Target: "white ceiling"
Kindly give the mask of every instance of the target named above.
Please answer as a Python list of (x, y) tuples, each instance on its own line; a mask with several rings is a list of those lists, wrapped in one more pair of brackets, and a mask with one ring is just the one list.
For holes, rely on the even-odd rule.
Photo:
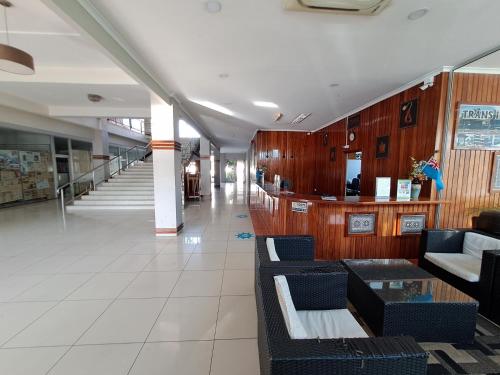
[[(39, 112), (57, 117), (64, 116), (110, 117), (115, 116), (149, 116), (150, 111), (149, 92), (132, 79), (101, 51), (95, 42), (81, 35), (39, 0), (11, 0), (14, 6), (7, 11), (10, 41), (13, 46), (27, 51), (34, 56), (36, 74), (31, 76), (20, 76), (0, 71), (0, 103), (7, 105), (15, 98), (20, 100), (14, 103), (24, 103), (24, 110), (30, 104), (34, 104)], [(6, 35), (2, 7), (0, 22), (0, 43), (4, 43)], [(99, 103), (92, 103), (87, 98), (88, 92), (102, 95), (105, 99)]]
[[(350, 16), (327, 13), (307, 13), (284, 11), (280, 0), (220, 0), (222, 11), (216, 14), (206, 13), (203, 0), (150, 0), (146, 2), (127, 0), (90, 0), (94, 5), (133, 48), (159, 80), (179, 98), (191, 112), (198, 114), (201, 108), (188, 100), (207, 100), (224, 106), (235, 112), (235, 117), (205, 113), (203, 117), (206, 126), (220, 139), (223, 146), (228, 142), (233, 146), (247, 147), (249, 138), (256, 128), (290, 128), (287, 124), (300, 112), (312, 112), (311, 116), (297, 128), (307, 130), (317, 129), (344, 114), (423, 75), (446, 66), (454, 65), (499, 44), (500, 23), (492, 21), (491, 15), (500, 13), (500, 1), (482, 0), (396, 0), (378, 16)], [(272, 122), (273, 109), (253, 107), (253, 100), (273, 101), (285, 115), (280, 126)], [(407, 17), (410, 12), (423, 7), (429, 8), (429, 13), (419, 20), (409, 21)], [(242, 138), (234, 141), (230, 134), (234, 127), (234, 135)], [(333, 82), (341, 85), (334, 88), (329, 87)], [(228, 74), (229, 78), (220, 78), (219, 74)]]

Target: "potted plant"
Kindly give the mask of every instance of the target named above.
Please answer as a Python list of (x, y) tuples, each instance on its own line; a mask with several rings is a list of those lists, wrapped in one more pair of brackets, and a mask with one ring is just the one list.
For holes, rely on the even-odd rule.
[(412, 182), (411, 187), (411, 200), (418, 200), (421, 190), (422, 182), (428, 179), (427, 178), (423, 171), (425, 165), (425, 161), (417, 161), (414, 157), (410, 157), (411, 163), (411, 168), (409, 174), (409, 178)]

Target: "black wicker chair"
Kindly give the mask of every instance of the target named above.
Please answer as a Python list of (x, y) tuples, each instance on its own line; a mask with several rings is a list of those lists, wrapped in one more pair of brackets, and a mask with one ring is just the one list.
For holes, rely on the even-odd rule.
[(290, 338), (277, 296), (273, 275), (286, 274), (293, 301), (298, 310), (305, 309), (315, 310), (345, 308), (346, 304), (347, 274), (336, 269), (330, 274), (327, 268), (315, 270), (290, 267), (279, 269), (261, 268), (260, 273), (260, 283), (256, 293), (258, 320), (258, 339), (261, 375), (288, 375), (355, 374), (359, 375), (372, 374), (382, 375), (405, 374), (411, 375), (426, 374), (428, 354), (410, 337), (392, 337), (296, 340)]
[(464, 238), (466, 232), (473, 232), (495, 238), (500, 240), (500, 211), (490, 211), (481, 213), (479, 217), (475, 219), (475, 229), (428, 229), (423, 231), (420, 244), (419, 265), (421, 267), (479, 301), (479, 312), (483, 315), (500, 324), (500, 250), (491, 250), (485, 249), (482, 256), (480, 276), (478, 282), (470, 282), (461, 278), (431, 262), (425, 258), (425, 253), (462, 253)]

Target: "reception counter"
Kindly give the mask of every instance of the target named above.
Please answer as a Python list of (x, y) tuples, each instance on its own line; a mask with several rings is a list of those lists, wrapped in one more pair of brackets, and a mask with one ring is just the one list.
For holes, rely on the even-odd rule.
[(276, 234), (306, 234), (314, 236), (316, 243), (316, 259), (373, 258), (417, 258), (420, 234), (422, 227), (433, 227), (435, 210), (440, 201), (425, 199), (414, 201), (398, 201), (394, 199), (382, 200), (371, 197), (339, 197), (335, 200), (323, 200), (319, 195), (289, 194), (278, 191), (270, 185), (263, 187), (254, 184), (251, 189), (250, 206), (256, 233), (265, 235)]

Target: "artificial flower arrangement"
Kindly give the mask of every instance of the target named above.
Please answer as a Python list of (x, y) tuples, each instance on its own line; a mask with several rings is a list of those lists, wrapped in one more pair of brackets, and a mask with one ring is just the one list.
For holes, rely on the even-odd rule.
[(423, 169), (427, 163), (424, 161), (417, 161), (414, 157), (410, 156), (411, 164), (411, 168), (409, 173), (409, 177), (412, 181), (412, 184), (420, 184), (428, 179), (426, 175), (424, 174)]

